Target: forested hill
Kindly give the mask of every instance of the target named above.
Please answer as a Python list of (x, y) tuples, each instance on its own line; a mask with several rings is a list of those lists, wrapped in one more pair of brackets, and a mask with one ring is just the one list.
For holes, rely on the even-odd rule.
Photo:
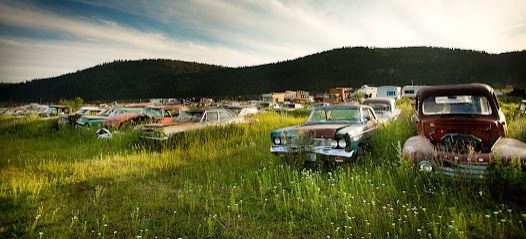
[(87, 100), (112, 100), (141, 98), (164, 97), (235, 96), (293, 89), (301, 89), (309, 91), (320, 92), (335, 86), (358, 87), (364, 84), (373, 85), (388, 85), (423, 84), (446, 84), (476, 82), (487, 83), (496, 87), (511, 85), (518, 87), (526, 87), (526, 51), (497, 54), (455, 49), (422, 47), (394, 48), (369, 48), (358, 47), (335, 49), (292, 60), (257, 66), (233, 68), (181, 61), (164, 60), (119, 61), (104, 64), (80, 71), (48, 79), (35, 80), (25, 83), (0, 85), (0, 101), (33, 101), (38, 100), (49, 101), (79, 96)]

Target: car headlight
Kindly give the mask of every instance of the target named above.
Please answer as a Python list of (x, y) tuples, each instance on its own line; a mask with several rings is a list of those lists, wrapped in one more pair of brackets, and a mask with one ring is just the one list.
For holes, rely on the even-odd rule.
[(273, 137), (273, 142), (276, 146), (277, 145), (281, 144), (281, 139), (279, 137), (275, 137), (274, 139)]
[(339, 148), (345, 148), (347, 145), (347, 141), (346, 143), (345, 139), (340, 139), (337, 143)]
[(336, 148), (338, 146), (338, 142), (336, 140), (332, 139), (331, 138), (330, 144), (332, 148)]

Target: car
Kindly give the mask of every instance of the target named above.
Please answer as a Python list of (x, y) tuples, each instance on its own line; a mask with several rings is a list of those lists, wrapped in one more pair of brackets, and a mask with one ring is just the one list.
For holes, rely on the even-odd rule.
[(179, 115), (181, 111), (187, 110), (189, 109), (185, 106), (181, 105), (172, 105), (168, 106), (153, 106), (145, 107), (143, 113), (149, 117), (153, 119), (153, 121), (161, 123), (168, 123), (172, 121)]
[(108, 108), (95, 115), (96, 116), (87, 115), (81, 116), (76, 122), (76, 126), (79, 127), (88, 126), (86, 127), (98, 126), (102, 126), (105, 119), (112, 115), (116, 108)]
[(192, 110), (181, 111), (177, 118), (169, 123), (160, 123), (140, 125), (135, 129), (139, 131), (142, 138), (158, 141), (168, 140), (173, 135), (180, 133), (198, 129), (211, 126), (216, 126), (233, 124), (244, 123), (245, 121), (243, 117), (239, 117), (235, 115), (230, 111), (225, 109), (196, 109)]
[(506, 137), (507, 131), (506, 120), (497, 100), (494, 91), (490, 86), (483, 84), (462, 84), (460, 85), (430, 86), (421, 88), (418, 92), (416, 98), (416, 111), (412, 118), (416, 127), (417, 135), (409, 138), (403, 145), (403, 157), (413, 163), (415, 170), (441, 173), (450, 176), (484, 177), (487, 173), (487, 169), (498, 160), (505, 164), (510, 163), (513, 159), (526, 160), (526, 144), (518, 140)]
[(88, 106), (84, 106), (79, 108), (79, 110), (72, 114), (67, 116), (63, 116), (59, 121), (59, 123), (67, 123), (71, 125), (75, 125), (77, 121), (80, 117), (90, 115), (94, 116), (100, 113), (103, 109), (99, 108), (100, 107)]
[[(360, 105), (341, 105), (337, 106), (332, 106), (320, 107), (313, 110), (305, 123), (300, 125), (279, 129), (272, 131), (270, 136), (272, 143), (270, 147), (270, 152), (279, 155), (284, 155), (288, 153), (296, 153), (300, 151), (307, 152), (307, 161), (316, 161), (319, 156), (335, 160), (337, 162), (343, 162), (352, 158), (361, 148), (365, 144), (367, 139), (375, 130), (378, 126), (377, 117), (373, 110), (370, 106)], [(306, 136), (309, 140), (305, 140), (302, 136)]]
[(143, 108), (127, 108), (126, 112), (119, 114), (113, 115), (104, 120), (103, 126), (107, 128), (115, 128), (117, 129), (130, 128), (140, 124), (151, 123), (167, 123), (172, 121), (179, 114), (180, 110), (188, 109), (183, 106), (147, 106)]
[(38, 114), (41, 118), (49, 118), (54, 117), (67, 115), (71, 113), (71, 108), (70, 106), (58, 105), (48, 105), (46, 109)]
[(387, 98), (379, 97), (377, 98), (368, 98), (363, 101), (362, 104), (365, 105), (371, 106), (374, 110), (378, 118), (381, 123), (390, 122), (388, 121), (396, 120), (399, 116), (401, 112), (397, 107), (396, 102), (396, 100), (392, 98)]
[(267, 110), (278, 109), (280, 108), (279, 104), (271, 102), (260, 102), (256, 104), (258, 105), (257, 106), (258, 110)]
[(281, 111), (292, 111), (300, 109), (302, 109), (305, 107), (301, 104), (295, 103), (285, 103), (281, 105), (279, 109)]
[(256, 114), (258, 113), (258, 110), (256, 106), (246, 105), (228, 105), (224, 107), (229, 110), (235, 114), (240, 117), (244, 117)]
[(125, 128), (129, 125), (133, 125), (137, 122), (146, 120), (149, 118), (143, 113), (145, 108), (141, 107), (124, 107), (122, 108), (116, 108), (108, 117), (103, 120), (102, 126), (105, 128), (116, 128), (118, 129)]

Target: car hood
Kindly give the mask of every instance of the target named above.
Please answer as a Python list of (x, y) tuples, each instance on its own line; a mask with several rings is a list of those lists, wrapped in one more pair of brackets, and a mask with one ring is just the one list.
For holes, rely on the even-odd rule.
[(353, 129), (360, 126), (352, 124), (305, 124), (303, 125), (293, 126), (272, 131), (271, 136), (274, 137), (284, 137), (282, 136), (292, 137), (296, 136), (301, 133), (305, 133), (311, 135), (316, 138), (334, 138), (336, 134), (344, 134), (349, 132)]

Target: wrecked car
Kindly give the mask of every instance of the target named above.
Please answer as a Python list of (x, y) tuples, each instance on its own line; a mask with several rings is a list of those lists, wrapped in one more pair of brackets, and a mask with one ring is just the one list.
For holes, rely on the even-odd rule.
[(432, 86), (424, 87), (419, 90), (416, 97), (416, 111), (412, 119), (416, 126), (417, 135), (410, 138), (403, 144), (403, 157), (412, 162), (416, 170), (427, 172), (440, 172), (448, 176), (463, 175), (474, 177), (482, 177), (487, 173), (487, 169), (497, 160), (505, 164), (510, 163), (513, 159), (526, 160), (526, 144), (518, 140), (506, 137), (507, 131), (506, 120), (497, 100), (493, 89), (487, 85), (481, 84), (467, 84), (463, 85)]
[(363, 105), (367, 105), (373, 108), (377, 117), (378, 117), (379, 122), (383, 123), (395, 120), (398, 118), (401, 112), (397, 107), (396, 104), (396, 100), (392, 98), (387, 98), (379, 97), (377, 98), (369, 98), (365, 99), (362, 103)]
[(142, 138), (145, 138), (155, 140), (166, 140), (175, 134), (192, 130), (194, 130), (210, 126), (216, 126), (243, 123), (245, 122), (244, 118), (236, 116), (231, 112), (225, 109), (198, 109), (192, 110), (181, 111), (181, 112), (176, 119), (169, 123), (165, 123), (147, 124), (139, 126), (135, 129), (140, 132)]
[(68, 123), (72, 125), (75, 125), (78, 119), (83, 116), (88, 115), (95, 116), (100, 113), (102, 109), (98, 107), (88, 106), (84, 106), (79, 109), (79, 110), (72, 114), (67, 116), (65, 116), (59, 120), (59, 123)]
[(352, 158), (366, 142), (367, 138), (371, 135), (378, 126), (378, 121), (373, 109), (371, 107), (362, 105), (347, 105), (345, 106), (330, 106), (317, 108), (313, 110), (305, 124), (275, 130), (270, 133), (272, 144), (269, 150), (274, 154), (283, 155), (287, 153), (294, 153), (302, 151), (307, 153), (306, 161), (316, 161), (319, 156), (332, 159), (339, 163)]
[(242, 117), (253, 115), (258, 113), (258, 111), (257, 107), (248, 105), (229, 105), (224, 107), (237, 115), (237, 116)]
[(138, 122), (142, 122), (146, 121), (149, 117), (148, 117), (143, 113), (144, 109), (142, 108), (117, 108), (108, 117), (103, 120), (103, 127), (108, 128), (115, 128), (119, 129), (134, 125), (138, 123)]
[(179, 115), (181, 111), (187, 110), (189, 109), (185, 106), (179, 105), (176, 105), (172, 106), (155, 106), (145, 107), (143, 113), (148, 116), (154, 119), (155, 122), (164, 123), (168, 123), (172, 121)]
[(85, 115), (80, 117), (76, 122), (76, 126), (79, 127), (85, 126), (89, 127), (96, 126), (102, 126), (105, 119), (112, 115), (116, 108), (108, 108), (93, 116), (91, 115)]
[(188, 109), (183, 106), (148, 106), (143, 109), (137, 108), (130, 108), (127, 112), (120, 114), (111, 116), (105, 119), (103, 126), (109, 128), (118, 128), (116, 129), (129, 128), (135, 126), (139, 124), (152, 123), (168, 123), (174, 120), (181, 110)]
[(71, 107), (62, 105), (49, 105), (46, 110), (39, 113), (38, 115), (43, 118), (48, 118), (66, 115), (70, 114), (71, 110)]

